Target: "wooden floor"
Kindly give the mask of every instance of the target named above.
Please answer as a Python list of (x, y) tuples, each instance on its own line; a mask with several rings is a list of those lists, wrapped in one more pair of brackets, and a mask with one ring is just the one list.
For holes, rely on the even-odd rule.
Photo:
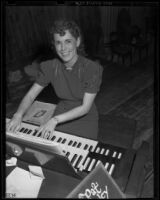
[[(153, 127), (153, 103), (154, 89), (153, 85), (154, 81), (153, 77), (154, 61), (154, 57), (151, 55), (146, 58), (145, 57), (140, 61), (135, 62), (132, 66), (127, 66), (123, 65), (119, 62), (114, 63), (110, 61), (102, 61), (103, 68), (104, 68), (102, 85), (101, 86), (101, 90), (98, 95), (96, 101), (97, 106), (100, 114), (111, 114), (117, 116), (121, 116), (132, 119), (136, 120), (136, 133), (133, 144), (133, 149), (138, 149), (144, 140), (149, 142), (150, 146), (150, 153), (148, 157), (148, 161), (146, 164), (146, 178), (144, 187), (142, 191), (142, 197), (147, 198), (152, 198), (154, 194), (153, 193), (154, 188), (153, 187)], [(30, 86), (31, 82), (30, 83), (26, 77), (18, 83), (8, 85), (11, 99), (8, 100), (6, 106), (7, 116), (11, 116), (15, 111), (18, 104), (23, 96)]]

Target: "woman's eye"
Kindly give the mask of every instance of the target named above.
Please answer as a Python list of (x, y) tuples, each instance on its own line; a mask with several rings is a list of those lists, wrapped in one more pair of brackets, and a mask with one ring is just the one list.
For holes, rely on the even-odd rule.
[(71, 40), (66, 40), (67, 45), (68, 44), (71, 43)]
[(55, 44), (56, 46), (60, 44), (61, 43), (57, 41), (56, 43), (55, 41)]

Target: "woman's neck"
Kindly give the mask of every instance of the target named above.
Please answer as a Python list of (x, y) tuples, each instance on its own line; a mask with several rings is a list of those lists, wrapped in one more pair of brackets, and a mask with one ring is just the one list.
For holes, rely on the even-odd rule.
[(72, 58), (73, 59), (68, 62), (64, 63), (65, 66), (67, 70), (72, 70), (72, 69), (78, 58), (78, 55), (76, 55)]

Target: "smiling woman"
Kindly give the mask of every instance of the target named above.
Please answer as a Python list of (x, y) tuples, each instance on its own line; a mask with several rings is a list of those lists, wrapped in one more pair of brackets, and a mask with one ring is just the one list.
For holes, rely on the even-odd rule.
[(54, 40), (56, 51), (58, 55), (66, 65), (65, 65), (67, 69), (72, 69), (72, 67), (76, 61), (78, 56), (77, 53), (77, 48), (80, 44), (80, 38), (74, 38), (69, 31), (70, 30), (66, 30), (64, 36), (60, 36), (59, 34), (55, 34), (54, 36)]
[(58, 55), (62, 60), (62, 61), (66, 63), (66, 68), (70, 68), (69, 69), (73, 66), (77, 59), (78, 53), (78, 49), (81, 43), (81, 33), (79, 28), (74, 22), (70, 22), (66, 23), (62, 20), (60, 21), (56, 21), (55, 24), (51, 29), (51, 34), (53, 39), (52, 43), (53, 42), (56, 52)]
[(58, 58), (53, 59), (45, 61), (40, 64), (40, 69), (37, 76), (36, 81), (29, 91), (23, 99), (17, 111), (13, 117), (10, 121), (7, 126), (8, 130), (15, 131), (20, 126), (22, 119), (23, 115), (33, 102), (39, 93), (50, 83), (53, 87), (57, 95), (60, 99), (60, 101), (57, 105), (54, 113), (52, 118), (38, 129), (37, 136), (41, 133), (41, 137), (52, 139), (55, 129), (63, 132), (81, 136), (82, 137), (97, 139), (98, 131), (98, 113), (94, 101), (98, 92), (100, 88), (102, 77), (102, 67), (98, 64), (79, 54), (78, 50), (81, 44), (81, 32), (78, 26), (74, 21), (61, 20), (59, 21), (55, 21), (54, 25), (51, 29), (52, 43), (58, 56)]

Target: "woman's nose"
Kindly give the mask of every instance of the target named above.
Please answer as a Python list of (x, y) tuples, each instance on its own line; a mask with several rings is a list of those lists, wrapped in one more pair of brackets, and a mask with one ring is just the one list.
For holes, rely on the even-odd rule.
[(61, 44), (61, 50), (65, 51), (64, 50), (66, 49), (66, 45), (65, 44)]

